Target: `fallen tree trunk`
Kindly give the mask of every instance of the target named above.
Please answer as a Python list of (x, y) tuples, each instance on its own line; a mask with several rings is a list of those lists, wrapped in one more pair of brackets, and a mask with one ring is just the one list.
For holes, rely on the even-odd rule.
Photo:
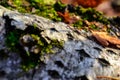
[[(120, 80), (120, 50), (118, 49), (103, 47), (95, 42), (83, 36), (82, 35), (82, 31), (79, 31), (64, 23), (60, 22), (54, 22), (45, 18), (34, 15), (27, 14), (23, 14), (13, 11), (9, 11), (1, 7), (0, 8), (1, 19), (0, 26), (0, 37), (1, 45), (0, 50), (5, 51), (8, 56), (7, 58), (0, 61), (0, 73), (1, 75), (3, 71), (6, 74), (2, 77), (0, 75), (1, 79), (6, 79), (27, 80), (97, 80), (99, 78), (105, 78), (116, 77), (113, 79)], [(41, 47), (38, 48), (38, 44), (43, 47), (49, 44), (50, 44), (52, 45), (52, 48), (49, 48), (53, 50), (54, 54), (45, 54), (48, 53), (43, 51), (43, 55), (39, 57), (41, 62), (42, 62), (46, 65), (39, 65), (35, 68), (23, 74), (21, 73), (20, 64), (22, 58), (20, 58), (21, 52), (22, 53), (28, 53), (30, 56), (33, 52), (33, 54), (38, 54), (42, 52), (40, 49)], [(17, 53), (20, 53), (20, 55), (16, 54), (13, 54), (13, 52), (12, 51), (8, 49), (8, 47), (5, 42), (6, 36), (8, 34), (12, 34), (10, 33), (15, 31), (16, 30), (20, 32), (18, 32), (20, 35), (18, 41), (18, 48), (22, 48), (19, 50), (24, 50)], [(57, 46), (50, 43), (54, 40), (58, 42), (58, 43), (62, 41), (63, 43), (62, 48), (56, 47)], [(37, 42), (40, 40), (43, 41), (44, 46), (42, 46), (42, 43)], [(11, 52), (14, 57), (14, 59), (8, 57), (11, 57)], [(11, 65), (14, 63), (13, 67), (17, 69), (15, 71)], [(8, 62), (8, 59), (10, 59), (11, 63)], [(19, 58), (18, 62), (19, 63), (15, 62)], [(6, 63), (3, 63), (3, 61), (6, 61)], [(7, 63), (8, 63), (10, 64), (7, 66)], [(8, 68), (10, 71), (6, 70)], [(35, 38), (34, 35), (31, 34), (35, 34)], [(29, 74), (29, 76), (26, 75)], [(5, 65), (4, 67), (3, 64)]]

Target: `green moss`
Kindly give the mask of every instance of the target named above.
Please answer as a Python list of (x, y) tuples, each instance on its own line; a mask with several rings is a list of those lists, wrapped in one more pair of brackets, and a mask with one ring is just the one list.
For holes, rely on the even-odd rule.
[(63, 41), (52, 40), (51, 43), (46, 46), (45, 45), (41, 51), (42, 54), (47, 53), (47, 54), (50, 53), (55, 53), (55, 51), (51, 49), (56, 48), (62, 49), (63, 47)]
[[(54, 0), (45, 0), (47, 1), (43, 0), (10, 0), (12, 1), (12, 5), (16, 6), (14, 7), (12, 7), (7, 4), (7, 0), (2, 0), (2, 2), (0, 2), (0, 4), (2, 4), (4, 6), (8, 7), (12, 9), (16, 9), (20, 12), (26, 13), (27, 12), (41, 16), (51, 19), (55, 21), (62, 21), (62, 19), (58, 16), (57, 11), (64, 12), (67, 8), (71, 14), (71, 12), (73, 12), (78, 15), (82, 17), (83, 20), (93, 21), (97, 21), (102, 23), (105, 24), (109, 24), (109, 23), (108, 19), (104, 17), (102, 13), (99, 12), (92, 8), (75, 7), (73, 7), (63, 4), (59, 1), (56, 2), (56, 4)], [(32, 12), (32, 9), (35, 8), (35, 11)], [(75, 27), (77, 23), (78, 25), (78, 22), (76, 22), (75, 25)]]
[(81, 16), (82, 19), (90, 21), (95, 21), (100, 22), (104, 24), (109, 24), (110, 23), (108, 19), (107, 18), (103, 16), (103, 14), (99, 12), (92, 8), (87, 8), (77, 7), (76, 9), (76, 13)]
[(53, 6), (56, 11), (61, 11), (59, 12), (66, 10), (64, 9), (68, 6), (64, 4), (63, 4), (59, 1), (55, 3), (54, 6)]
[[(3, 0), (0, 4), (10, 9), (14, 10), (18, 10), (19, 12), (26, 13), (36, 14), (40, 16), (42, 16), (46, 18), (48, 18), (55, 21), (61, 21), (61, 19), (62, 18), (58, 17), (57, 11), (56, 13), (56, 9), (60, 9), (59, 10), (63, 9), (63, 4), (56, 5), (58, 4), (53, 0), (46, 0), (48, 1), (42, 0), (11, 0), (12, 2), (11, 7), (9, 4), (8, 6), (7, 0), (3, 1), (5, 0)], [(35, 10), (36, 11), (32, 11), (33, 7)]]
[(90, 28), (93, 30), (99, 30), (99, 29), (96, 25), (92, 24), (91, 23)]
[(84, 26), (83, 21), (84, 20), (80, 20), (76, 22), (71, 26), (73, 26), (77, 28), (82, 28)]
[(32, 34), (31, 33), (31, 37), (35, 40), (37, 45), (42, 46), (40, 47), (44, 46), (44, 44), (41, 40), (41, 39), (38, 35)]
[(13, 5), (14, 4), (17, 6), (21, 6), (22, 5), (22, 1), (20, 0), (14, 0), (13, 3), (14, 1)]
[(28, 70), (35, 67), (36, 66), (42, 62), (40, 61), (44, 61), (43, 56), (48, 54), (52, 54), (56, 52), (52, 49), (55, 47), (56, 49), (58, 46), (59, 49), (63, 47), (63, 43), (61, 40), (60, 42), (56, 40), (52, 40), (50, 44), (46, 44), (45, 42), (41, 40), (39, 36), (37, 35), (32, 34), (31, 36), (36, 40), (36, 44), (38, 49), (40, 49), (39, 53), (35, 54), (37, 53), (31, 53), (29, 54), (31, 55), (27, 56), (27, 60), (25, 59), (22, 64), (24, 64), (22, 66), (23, 70), (27, 71)]
[(39, 51), (38, 53), (33, 53), (29, 52), (29, 54), (31, 55), (27, 56), (27, 61), (25, 58), (24, 60), (22, 64), (23, 64), (22, 67), (24, 70), (28, 70), (35, 67), (36, 65), (40, 64), (41, 60), (44, 60), (42, 58), (44, 55), (56, 53), (55, 52), (53, 49), (54, 47), (57, 48), (58, 46), (59, 49), (63, 47), (63, 42), (62, 41), (52, 40), (49, 44), (44, 41), (43, 41), (41, 37), (35, 34), (31, 34), (31, 37), (35, 40), (36, 44), (35, 42), (36, 47), (40, 50)]
[[(53, 49), (53, 48), (57, 48), (61, 49), (63, 46), (63, 42), (61, 41), (53, 40), (52, 39), (50, 43), (47, 43), (40, 35), (40, 31), (38, 29), (36, 24), (32, 24), (34, 25), (29, 27), (31, 28), (29, 28), (24, 31), (23, 31), (16, 29), (9, 30), (6, 35), (6, 44), (9, 50), (15, 52), (16, 52), (21, 56), (22, 60), (22, 64), (21, 68), (26, 71), (30, 69), (35, 67), (36, 65), (40, 64), (41, 60), (41, 59), (44, 55), (56, 53), (55, 52)], [(21, 40), (22, 36), (24, 36), (25, 35), (29, 35), (33, 38), (31, 39), (35, 39), (33, 41), (34, 44), (32, 45), (28, 45), (26, 46), (26, 44), (22, 43)], [(31, 50), (31, 47), (36, 46), (36, 47), (38, 50), (38, 52), (37, 53), (33, 51), (33, 52), (28, 51), (30, 50), (26, 51), (24, 48), (25, 46), (27, 47)]]
[(21, 33), (19, 30), (13, 30), (15, 31), (11, 31), (6, 34), (6, 40), (5, 40), (7, 47), (8, 45), (9, 50), (16, 51), (18, 51), (18, 49), (16, 48), (19, 43), (19, 40)]
[(33, 39), (35, 39), (37, 47), (40, 49), (40, 55), (43, 55), (44, 53), (48, 54), (49, 53), (53, 53), (55, 52), (51, 49), (54, 47), (62, 48), (63, 44), (63, 42), (61, 40), (60, 42), (56, 40), (52, 40), (49, 44), (44, 41), (42, 41), (42, 40), (38, 35), (32, 34), (31, 35)]

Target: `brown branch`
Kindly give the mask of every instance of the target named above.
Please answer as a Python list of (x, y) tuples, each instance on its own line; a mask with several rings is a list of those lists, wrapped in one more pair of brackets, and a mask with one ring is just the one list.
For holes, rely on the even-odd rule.
[(111, 77), (107, 76), (97, 76), (97, 79), (103, 79), (103, 78), (111, 80), (120, 80), (120, 78)]

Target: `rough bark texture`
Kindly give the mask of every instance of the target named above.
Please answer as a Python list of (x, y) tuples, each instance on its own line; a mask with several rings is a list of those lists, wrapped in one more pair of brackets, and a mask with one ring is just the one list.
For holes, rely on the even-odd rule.
[[(106, 47), (103, 47), (95, 42), (81, 35), (85, 32), (75, 30), (68, 25), (61, 22), (54, 22), (50, 20), (35, 15), (23, 14), (13, 11), (6, 10), (6, 9), (0, 6), (0, 55), (0, 79), (3, 80), (97, 80), (96, 76), (108, 76), (120, 78), (120, 50)], [(39, 33), (45, 41), (45, 42), (50, 43), (51, 40), (55, 39), (59, 41), (64, 41), (63, 49), (54, 48), (55, 51), (56, 49), (56, 54), (46, 55), (44, 57), (44, 63), (45, 63), (44, 67), (40, 67), (43, 65), (37, 66), (34, 70), (30, 70), (26, 73), (24, 73), (20, 67), (21, 58), (20, 57), (17, 53), (10, 52), (7, 48), (5, 44), (5, 35), (7, 31), (7, 28), (13, 27), (19, 29), (23, 31), (29, 26), (34, 26), (32, 25), (36, 24), (38, 29), (39, 29), (40, 33)], [(8, 56), (2, 60), (3, 56), (4, 55), (1, 55), (2, 50), (5, 53), (3, 54)], [(21, 46), (24, 47), (28, 47), (26, 46)]]

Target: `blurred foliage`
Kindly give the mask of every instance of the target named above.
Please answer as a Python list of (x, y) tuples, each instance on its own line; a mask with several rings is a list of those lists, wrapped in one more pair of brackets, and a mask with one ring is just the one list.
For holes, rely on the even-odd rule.
[(82, 19), (90, 21), (95, 21), (100, 22), (104, 24), (109, 24), (109, 22), (107, 18), (105, 17), (104, 16), (101, 12), (99, 12), (92, 8), (88, 8), (78, 7), (76, 9), (77, 14), (79, 14), (80, 15)]
[(61, 18), (58, 17), (57, 13), (54, 8), (53, 5), (54, 7), (55, 0), (4, 0), (0, 2), (0, 5), (2, 5), (12, 10), (18, 10), (19, 12), (26, 13), (37, 14), (37, 15), (45, 17), (51, 19), (55, 21), (61, 21)]
[[(103, 14), (99, 12), (92, 8), (85, 8), (77, 6), (76, 7), (71, 5), (62, 4), (60, 1), (52, 0), (2, 0), (0, 3), (2, 5), (9, 8), (10, 9), (14, 10), (18, 10), (19, 12), (26, 13), (36, 14), (40, 16), (42, 16), (46, 18), (48, 18), (54, 21), (62, 21), (61, 17), (57, 14), (57, 11), (61, 12), (65, 12), (67, 10), (71, 13), (76, 13), (74, 14), (78, 15), (84, 20), (92, 21), (96, 21), (100, 22), (104, 24), (109, 24), (109, 22), (107, 18), (103, 16)], [(76, 22), (75, 27), (77, 26), (78, 22)], [(83, 23), (81, 22), (79, 21), (79, 23)]]
[(54, 8), (56, 11), (60, 11), (61, 12), (65, 11), (67, 5), (63, 4), (59, 1), (54, 4)]
[(78, 20), (80, 21), (75, 22), (72, 26), (79, 28), (82, 28), (84, 25), (83, 20)]

